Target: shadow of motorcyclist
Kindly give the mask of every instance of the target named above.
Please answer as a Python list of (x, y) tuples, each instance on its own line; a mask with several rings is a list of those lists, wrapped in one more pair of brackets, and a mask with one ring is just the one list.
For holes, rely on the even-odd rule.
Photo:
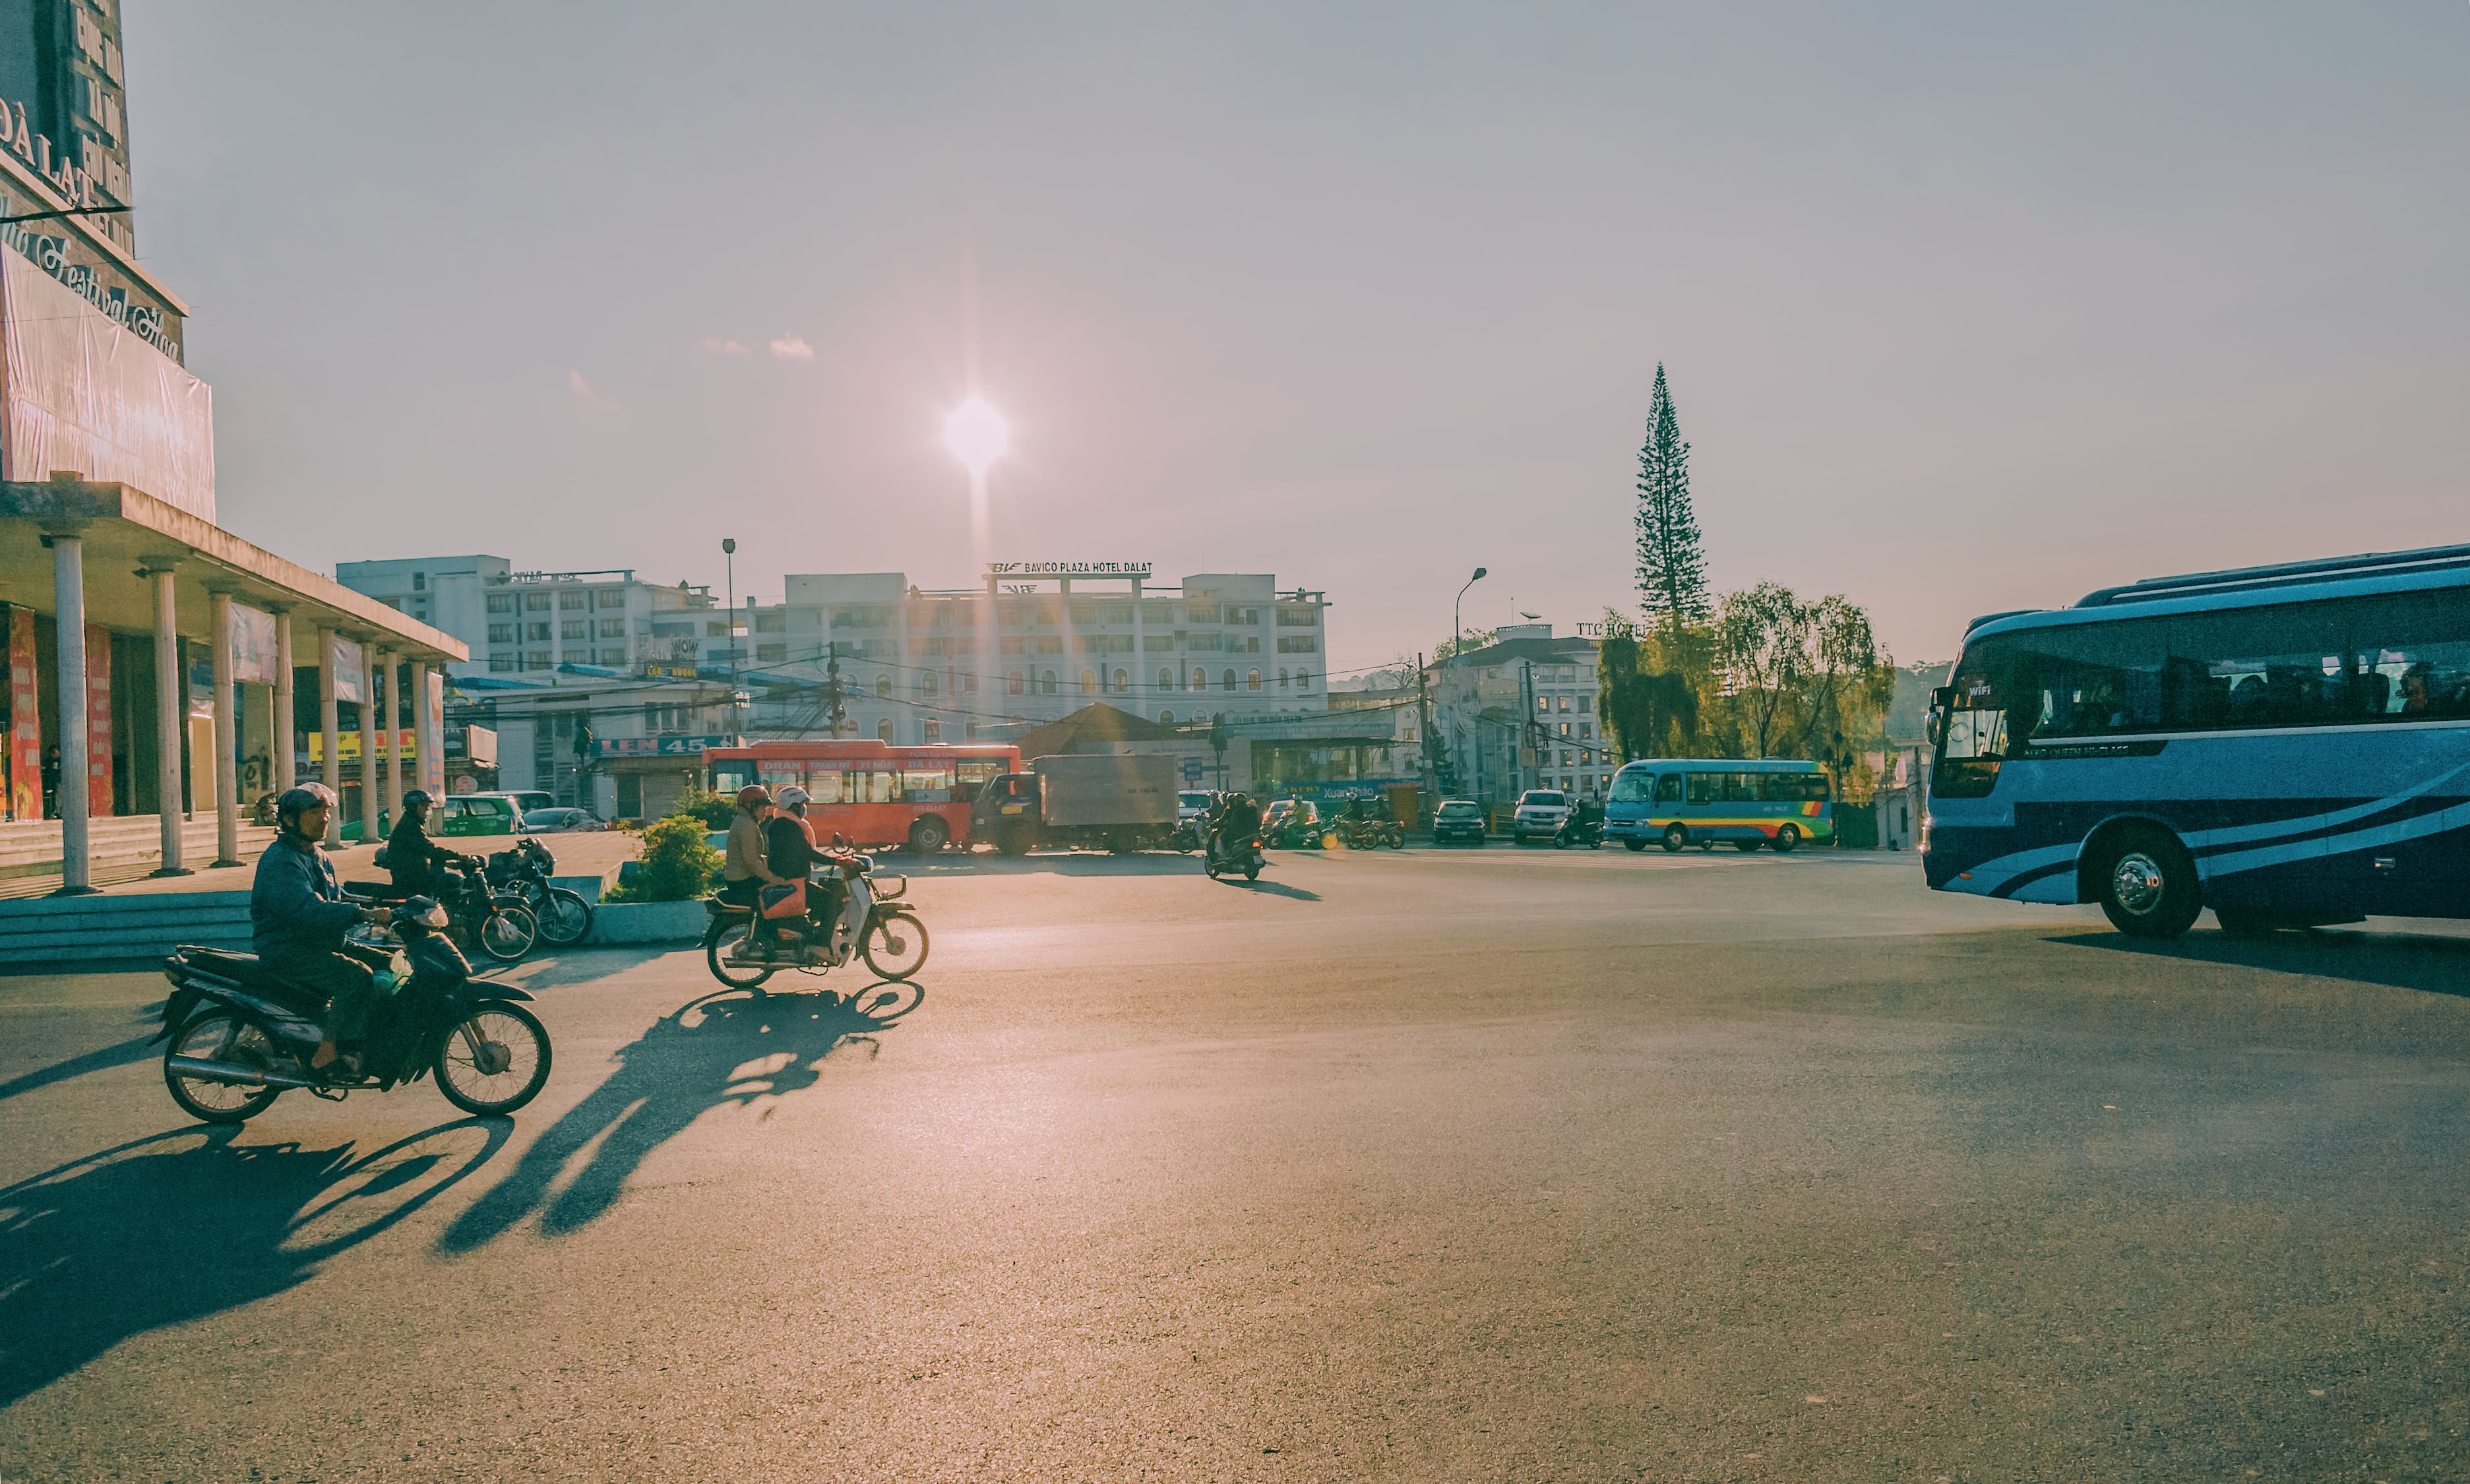
[(236, 1128), (188, 1127), (133, 1140), (0, 1188), (0, 1408), (79, 1369), (127, 1338), (273, 1296), (314, 1276), (322, 1262), (392, 1227), (494, 1157), (512, 1132), (506, 1120), (456, 1119), (361, 1155), (351, 1145), (309, 1149), (295, 1143), (243, 1144)]
[[(699, 998), (663, 1018), (617, 1054), (619, 1069), (537, 1138), (504, 1178), (450, 1225), (438, 1241), (445, 1252), (472, 1251), (509, 1230), (537, 1209), (542, 1235), (555, 1236), (579, 1229), (614, 1205), (627, 1178), (652, 1151), (713, 1107), (746, 1105), (758, 1097), (782, 1097), (817, 1083), (822, 1059), (842, 1043), (886, 1028), (894, 1016), (916, 1007), (912, 997), (893, 1008), (876, 1004), (880, 985), (847, 1000), (829, 992), (772, 994), (748, 999), (717, 994)], [(598, 1144), (585, 1167), (552, 1198), (551, 1187), (568, 1163), (596, 1140)]]

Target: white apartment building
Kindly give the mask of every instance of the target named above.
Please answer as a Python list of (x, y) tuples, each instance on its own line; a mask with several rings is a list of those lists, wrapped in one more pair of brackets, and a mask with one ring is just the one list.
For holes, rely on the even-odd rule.
[(1435, 715), (1433, 724), (1467, 798), (1510, 800), (1526, 788), (1555, 788), (1600, 801), (1621, 759), (1600, 726), (1596, 639), (1554, 637), (1550, 623), (1503, 626), (1488, 645), (1429, 667)]
[(727, 664), (730, 615), (719, 611), (708, 587), (658, 585), (638, 580), (633, 569), (587, 571), (515, 571), (507, 559), (487, 554), (338, 564), (337, 581), (460, 638), (471, 650), (471, 661), (454, 667), (454, 673), (515, 676), (551, 672), (566, 663), (640, 671), (645, 665)]
[[(1168, 588), (1152, 585), (1149, 568), (1126, 564), (998, 564), (980, 589), (928, 591), (913, 586), (902, 572), (790, 575), (781, 609), (755, 609), (746, 641), (752, 692), (769, 676), (822, 683), (836, 654), (846, 701), (842, 733), (905, 743), (975, 741), (984, 730), (1047, 723), (1097, 701), (1170, 725), (1231, 716), (1327, 710), (1327, 599), (1321, 591), (1278, 588), (1273, 574), (1194, 574)], [(757, 706), (756, 731), (820, 729), (822, 707), (812, 693)]]

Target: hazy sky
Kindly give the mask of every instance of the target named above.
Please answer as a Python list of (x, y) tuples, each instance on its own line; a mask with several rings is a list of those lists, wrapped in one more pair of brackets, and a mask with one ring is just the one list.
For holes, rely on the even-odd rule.
[(2470, 4), (2004, 7), (1082, 6), (249, 5), (128, 0), (126, 22), (139, 245), (190, 305), (191, 365), (216, 386), (222, 523), (304, 563), (486, 550), (528, 568), (634, 567), (648, 580), (721, 583), (720, 537), (738, 537), (738, 591), (778, 595), (782, 571), (901, 569), (928, 588), (971, 580), (965, 478), (938, 443), (941, 412), (975, 386), (1014, 419), (1016, 453), (994, 477), (998, 557), (1153, 561), (1160, 573), (1266, 569), (1330, 592), (1334, 667), (1363, 666), (1441, 639), (1468, 568), (1493, 568), (1467, 597), (1470, 626), (1534, 610), (1564, 625), (1633, 602), (1633, 480), (1654, 364), (1669, 366), (1716, 587), (1771, 579), (1866, 604), (1899, 659), (1946, 659), (1965, 618), (2157, 572), (2469, 539)]

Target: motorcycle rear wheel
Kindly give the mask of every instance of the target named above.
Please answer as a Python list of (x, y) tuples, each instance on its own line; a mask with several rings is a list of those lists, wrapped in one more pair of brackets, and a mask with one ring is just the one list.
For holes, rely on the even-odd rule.
[(772, 963), (734, 965), (731, 961), (752, 930), (752, 916), (732, 920), (727, 919), (706, 936), (707, 966), (716, 980), (734, 988), (750, 989), (758, 988), (778, 970)]
[(534, 946), (539, 935), (537, 920), (528, 909), (517, 906), (495, 906), (477, 927), (473, 937), (482, 953), (500, 962), (512, 962), (519, 961)]
[(262, 1030), (224, 1010), (210, 1010), (190, 1020), (171, 1040), (165, 1051), (165, 1083), (175, 1102), (193, 1117), (209, 1124), (240, 1125), (271, 1105), (285, 1089), (219, 1082), (173, 1074), (168, 1063), (174, 1055), (254, 1065), (272, 1062), (275, 1050)]
[(896, 982), (907, 980), (923, 967), (929, 949), (928, 935), (920, 920), (908, 912), (883, 914), (870, 921), (860, 949), (866, 963), (882, 979)]
[(511, 1002), (492, 1000), (478, 1003), (463, 1021), (449, 1029), (441, 1042), (431, 1070), (441, 1093), (458, 1109), (477, 1116), (499, 1116), (513, 1113), (533, 1100), (547, 1081), (553, 1056), (546, 1030), (530, 1011)]
[(579, 893), (568, 889), (551, 888), (535, 910), (540, 939), (555, 947), (571, 946), (583, 940), (589, 935), (594, 914), (592, 904), (584, 900)]

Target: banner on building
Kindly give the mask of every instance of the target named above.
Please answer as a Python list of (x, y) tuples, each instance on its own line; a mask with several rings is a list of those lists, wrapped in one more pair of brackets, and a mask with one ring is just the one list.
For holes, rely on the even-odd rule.
[(274, 685), (280, 678), (275, 615), (233, 602), (228, 609), (231, 616), (231, 674), (235, 682)]
[(88, 625), (85, 634), (86, 668), (86, 743), (88, 782), (87, 808), (90, 818), (114, 814), (110, 680), (110, 632), (100, 626)]
[[(428, 719), (436, 747), (425, 747), (421, 754), (422, 762), (419, 772), (423, 787), (434, 794), (444, 793), (445, 783), (443, 735), (445, 724), (445, 674), (433, 669), (427, 676)], [(492, 747), (491, 761), (496, 757)]]
[(36, 820), (43, 817), (41, 776), (41, 743), (35, 613), (22, 605), (9, 607), (8, 651), (10, 663), (11, 727), (8, 741), (10, 770), (9, 813), (15, 820)]
[[(356, 762), (361, 754), (361, 733), (357, 730), (344, 730), (338, 733), (338, 756), (344, 762)], [(416, 729), (405, 728), (395, 731), (396, 757), (408, 759), (417, 756)], [(308, 732), (309, 759), (313, 764), (322, 764), (324, 749), (322, 730)], [(381, 745), (381, 754), (386, 733), (381, 730), (374, 734)]]
[(339, 702), (365, 704), (369, 698), (366, 655), (362, 645), (342, 636), (330, 634), (324, 661), (333, 677), (334, 696)]

